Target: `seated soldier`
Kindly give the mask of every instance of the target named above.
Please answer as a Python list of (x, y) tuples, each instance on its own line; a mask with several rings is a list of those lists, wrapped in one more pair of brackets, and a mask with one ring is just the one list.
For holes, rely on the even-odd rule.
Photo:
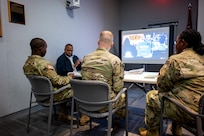
[[(113, 99), (117, 96), (118, 92), (123, 88), (124, 84), (123, 77), (124, 79), (124, 66), (120, 59), (116, 56), (110, 53), (109, 51), (113, 45), (113, 34), (109, 31), (102, 31), (99, 37), (98, 44), (98, 48), (93, 52), (84, 57), (82, 64), (82, 68), (81, 72), (83, 81), (84, 80), (98, 80), (103, 81), (109, 84), (111, 90), (110, 94), (110, 98)], [(125, 108), (122, 108), (122, 110), (118, 110), (115, 114), (115, 118), (113, 123), (114, 123), (118, 125), (119, 120), (122, 116), (123, 119), (125, 116)], [(125, 104), (125, 94), (123, 94), (117, 103), (118, 104), (112, 105), (115, 107), (123, 107)], [(84, 116), (86, 115), (83, 115), (80, 121), (81, 124), (84, 124), (87, 119), (88, 118)], [(100, 111), (101, 112), (107, 111), (107, 106), (106, 108)]]
[[(157, 80), (157, 86), (158, 90), (153, 90), (149, 91), (146, 95), (145, 121), (147, 128), (139, 128), (139, 134), (142, 136), (159, 136), (159, 132), (160, 112), (161, 109), (160, 104), (161, 97), (165, 95), (176, 99), (194, 112), (198, 112), (198, 102), (201, 96), (204, 92), (203, 93), (204, 87), (203, 85), (204, 81), (204, 57), (203, 59), (204, 51), (204, 45), (201, 41), (201, 36), (199, 32), (195, 30), (191, 29), (187, 29), (182, 32), (177, 36), (176, 45), (176, 54), (169, 57), (169, 58), (160, 70)], [(182, 126), (177, 122), (192, 123), (195, 121), (189, 116), (173, 104), (167, 102), (165, 103), (166, 107), (164, 109), (164, 116), (175, 118), (171, 126), (171, 129), (173, 136), (182, 136)]]
[[(69, 82), (72, 77), (73, 76), (61, 76), (57, 74), (53, 66), (50, 62), (43, 58), (45, 56), (46, 52), (47, 45), (45, 41), (43, 39), (39, 38), (35, 38), (30, 41), (31, 52), (31, 56), (29, 56), (25, 63), (23, 67), (24, 73), (25, 75), (29, 75), (44, 76), (48, 78), (51, 82), (53, 86), (54, 90), (52, 91), (54, 91), (66, 85), (68, 85), (70, 86), (69, 89), (66, 90), (61, 92), (61, 93), (55, 95), (54, 97), (54, 101), (58, 101), (72, 97), (73, 93), (71, 87), (69, 83)], [(61, 112), (59, 116), (59, 119), (66, 119), (70, 120), (70, 118), (67, 113), (67, 104), (62, 106), (64, 107), (62, 109), (61, 107)]]

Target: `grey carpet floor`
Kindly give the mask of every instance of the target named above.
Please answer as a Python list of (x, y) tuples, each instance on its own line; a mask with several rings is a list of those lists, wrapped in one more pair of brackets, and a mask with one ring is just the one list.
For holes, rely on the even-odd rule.
[[(47, 126), (47, 115), (48, 109), (40, 106), (35, 106), (32, 108), (31, 121), (30, 130), (28, 134), (27, 131), (27, 127), (28, 111), (27, 109), (7, 116), (3, 117), (0, 118), (0, 136), (46, 136)], [(129, 129), (128, 127), (129, 136), (138, 136), (138, 131), (139, 127), (145, 127), (144, 121), (145, 101), (145, 92), (135, 86), (134, 86), (129, 90), (128, 95), (129, 123)], [(89, 125), (81, 126), (78, 128), (75, 127), (73, 131), (75, 136), (106, 136), (106, 127), (107, 129), (106, 123), (107, 125), (106, 119), (95, 119), (92, 124), (93, 128), (89, 131)], [(70, 134), (70, 127), (69, 122), (62, 122), (53, 117), (52, 121), (51, 130), (51, 135), (54, 136), (69, 136)], [(112, 136), (123, 136), (125, 135), (124, 128), (125, 128), (124, 124), (124, 120), (121, 120), (120, 124), (116, 127), (115, 126), (112, 132)], [(167, 128), (168, 124), (164, 124), (166, 129)]]
[[(47, 115), (48, 109), (40, 106), (36, 106), (32, 108), (31, 121), (30, 130), (28, 135), (27, 130), (28, 109), (3, 117), (0, 118), (0, 135), (3, 136), (42, 136), (46, 135), (47, 125)], [(129, 132), (136, 135), (138, 132), (138, 128), (142, 126), (144, 127), (145, 126), (144, 121), (144, 115), (145, 97), (145, 93), (139, 89), (135, 87), (129, 90), (128, 102), (129, 104)], [(93, 126), (93, 130), (89, 131), (89, 125), (84, 126), (80, 126), (79, 128), (74, 129), (74, 132), (76, 136), (80, 136), (84, 135), (91, 136), (91, 135), (98, 136), (105, 136), (106, 134), (106, 119), (101, 119), (103, 120), (94, 120)], [(65, 122), (61, 122), (54, 118), (52, 120), (51, 130), (51, 134), (54, 136), (69, 136), (69, 130), (70, 126), (69, 123)], [(113, 130), (112, 135), (118, 135), (116, 136), (124, 135), (124, 122), (122, 119), (119, 127)]]

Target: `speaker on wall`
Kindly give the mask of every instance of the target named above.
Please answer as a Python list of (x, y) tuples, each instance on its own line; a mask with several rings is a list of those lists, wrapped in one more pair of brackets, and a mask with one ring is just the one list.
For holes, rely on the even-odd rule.
[(80, 0), (66, 0), (66, 8), (70, 9), (79, 8), (80, 6)]

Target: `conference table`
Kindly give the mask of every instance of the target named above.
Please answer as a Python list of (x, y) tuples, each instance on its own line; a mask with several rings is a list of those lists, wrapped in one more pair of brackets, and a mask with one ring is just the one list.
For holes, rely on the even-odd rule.
[[(137, 85), (139, 87), (144, 89), (144, 84), (146, 84), (155, 85), (157, 82), (157, 78), (158, 72), (145, 72), (137, 73), (126, 71), (124, 73), (124, 82), (131, 83), (131, 84), (128, 88), (128, 89), (132, 87), (133, 85)], [(81, 77), (80, 71), (74, 71), (73, 74), (74, 72), (74, 77)], [(143, 85), (140, 84), (142, 83)]]
[[(132, 87), (134, 85), (135, 85), (145, 90), (145, 84), (156, 85), (157, 81), (157, 78), (158, 72), (150, 72), (134, 73), (126, 71), (125, 71), (124, 76), (124, 82), (130, 82), (131, 84), (128, 88), (128, 89)], [(155, 89), (154, 86), (150, 86), (154, 89)], [(140, 84), (142, 83), (143, 85)]]
[[(156, 84), (157, 80), (157, 78), (158, 72), (148, 72), (136, 73), (125, 71), (124, 74), (124, 82), (128, 82), (139, 83), (154, 84)], [(73, 74), (74, 72), (74, 77), (81, 77), (80, 71), (74, 71)]]
[(139, 74), (131, 73), (125, 71), (124, 76), (124, 82), (132, 82), (143, 83), (152, 84), (156, 84), (157, 80), (157, 78), (158, 72), (143, 72)]

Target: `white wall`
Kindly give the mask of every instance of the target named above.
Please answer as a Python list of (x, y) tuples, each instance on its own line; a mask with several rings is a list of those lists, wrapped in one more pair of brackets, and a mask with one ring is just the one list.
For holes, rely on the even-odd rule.
[(204, 20), (204, 16), (203, 15), (204, 11), (204, 7), (203, 9), (204, 5), (204, 0), (199, 0), (198, 3), (198, 19), (197, 30), (201, 33), (202, 39), (203, 44), (204, 42), (204, 24), (203, 26), (204, 22), (203, 24)]
[[(112, 1), (106, 0), (80, 0), (80, 8), (69, 11), (65, 7), (66, 0), (11, 0), (24, 5), (25, 7), (26, 24), (24, 25), (12, 23), (8, 22), (8, 17), (7, 0), (0, 0), (0, 7), (3, 32), (3, 36), (0, 40), (0, 110), (0, 117), (23, 109), (27, 108), (29, 104), (30, 86), (23, 73), (22, 67), (29, 54), (30, 56), (30, 50), (29, 43), (32, 38), (36, 37), (40, 37), (47, 41), (48, 46), (45, 58), (49, 60), (54, 64), (58, 56), (63, 52), (65, 44), (70, 43), (74, 44), (74, 53), (80, 57), (80, 58), (96, 49), (99, 33), (104, 29), (108, 29), (116, 33), (118, 29), (115, 21), (117, 21), (117, 8), (112, 8), (117, 4), (117, 0)], [(109, 16), (106, 16), (108, 11)], [(107, 7), (107, 3), (109, 3)]]

